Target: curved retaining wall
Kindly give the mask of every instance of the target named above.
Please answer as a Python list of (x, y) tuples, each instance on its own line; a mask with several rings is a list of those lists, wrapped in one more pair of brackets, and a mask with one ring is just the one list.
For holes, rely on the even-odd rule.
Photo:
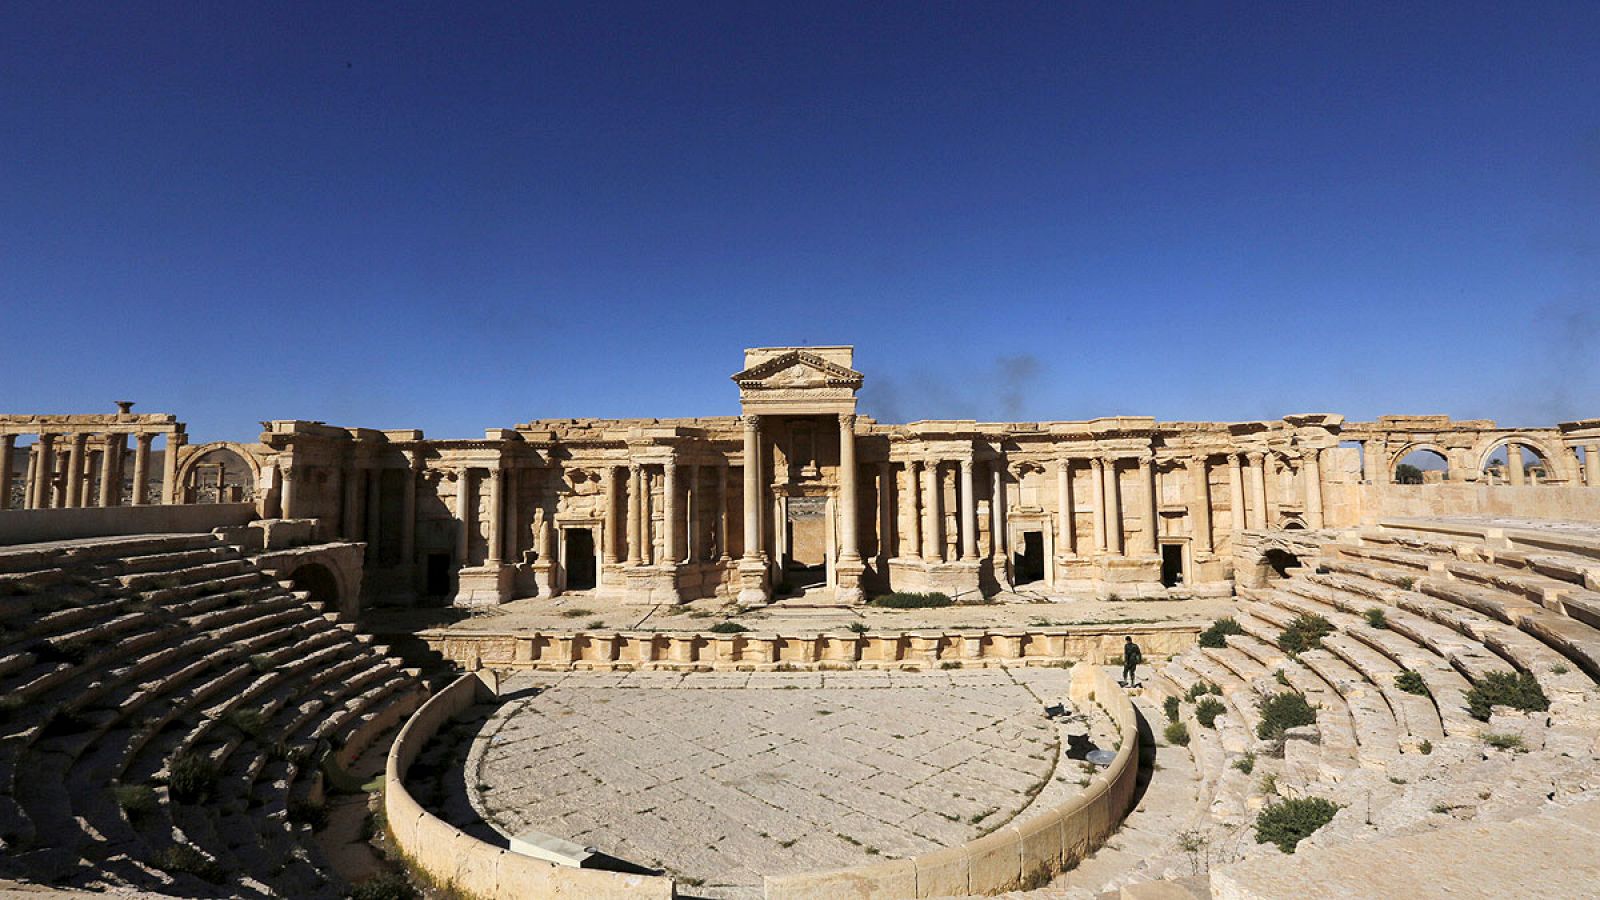
[(675, 885), (671, 878), (559, 866), (500, 848), (466, 834), (423, 809), (404, 787), (404, 775), (425, 744), (450, 720), (475, 703), (494, 697), (494, 691), (475, 673), (460, 677), (421, 706), (397, 735), (387, 760), (384, 799), (387, 822), (394, 841), (409, 861), (429, 878), (467, 896), (489, 900), (523, 900), (527, 898), (595, 898), (601, 900), (632, 898), (673, 898)]
[(418, 633), (430, 649), (470, 669), (475, 662), (496, 670), (687, 670), (692, 671), (858, 669), (938, 669), (1063, 662), (1106, 664), (1120, 658), (1123, 635), (1132, 635), (1152, 662), (1193, 647), (1202, 625), (1156, 625), (1086, 626), (1038, 629), (947, 630), (934, 629), (876, 633), (832, 632), (804, 635), (763, 633), (548, 631), (495, 632), (458, 629), (434, 629)]
[(1096, 774), (1086, 789), (1067, 803), (1006, 826), (968, 843), (909, 858), (841, 870), (765, 877), (764, 886), (766, 900), (864, 900), (871, 898), (937, 897), (995, 893), (1041, 884), (1051, 876), (1074, 866), (1113, 834), (1132, 805), (1138, 775), (1139, 733), (1133, 704), (1114, 679), (1098, 666), (1075, 666), (1070, 694), (1075, 704), (1099, 703), (1118, 727), (1121, 744), (1111, 766)]

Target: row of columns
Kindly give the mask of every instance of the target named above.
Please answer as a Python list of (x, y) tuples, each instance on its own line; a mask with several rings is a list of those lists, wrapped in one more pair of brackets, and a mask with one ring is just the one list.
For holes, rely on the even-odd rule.
[[(729, 517), (728, 500), (729, 466), (716, 465), (715, 491), (706, 491), (703, 464), (683, 466), (690, 473), (683, 491), (679, 491), (679, 464), (673, 459), (660, 464), (660, 476), (650, 470), (650, 463), (640, 462), (608, 467), (605, 482), (605, 531), (602, 537), (601, 557), (604, 564), (616, 564), (621, 553), (626, 566), (672, 565), (728, 558), (727, 536)], [(655, 513), (651, 497), (659, 476), (662, 492), (662, 559), (655, 560), (653, 524)], [(625, 472), (627, 505), (625, 512), (616, 509), (622, 495)], [(716, 515), (707, 524), (704, 509), (716, 509)]]
[[(91, 446), (91, 433), (72, 432), (67, 434), (41, 433), (30, 448), (24, 478), (23, 509), (106, 507), (121, 505), (127, 451), (127, 433), (99, 434)], [(149, 470), (153, 433), (135, 433), (132, 505), (145, 505), (149, 486)], [(0, 434), (0, 509), (10, 509), (15, 476), (12, 470), (16, 434)], [(171, 503), (176, 470), (176, 442), (169, 439), (161, 502)], [(92, 490), (97, 477), (99, 481), (99, 491)]]

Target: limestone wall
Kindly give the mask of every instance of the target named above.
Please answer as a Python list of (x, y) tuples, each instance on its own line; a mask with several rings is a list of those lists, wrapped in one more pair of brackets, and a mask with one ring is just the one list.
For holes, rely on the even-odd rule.
[(1103, 665), (1120, 658), (1123, 636), (1132, 634), (1149, 660), (1164, 658), (1196, 645), (1200, 624), (1086, 626), (1039, 629), (887, 632), (858, 634), (850, 631), (813, 634), (727, 634), (684, 632), (536, 631), (496, 632), (438, 629), (419, 633), (430, 649), (463, 666), (480, 665), (502, 671), (630, 670), (739, 671), (859, 669), (937, 669), (1076, 662)]
[(93, 537), (172, 533), (205, 533), (219, 527), (239, 526), (256, 518), (255, 506), (249, 503), (224, 504), (122, 506), (9, 510), (0, 519), (0, 545), (43, 542)]
[(1600, 487), (1537, 485), (1514, 486), (1448, 482), (1422, 485), (1379, 484), (1359, 486), (1362, 524), (1372, 524), (1385, 517), (1500, 516), (1529, 519), (1558, 519), (1574, 521), (1600, 521)]
[(836, 871), (765, 877), (764, 890), (767, 900), (846, 900), (899, 897), (939, 897), (997, 893), (1038, 884), (1071, 867), (1105, 843), (1132, 806), (1138, 774), (1139, 736), (1137, 717), (1130, 700), (1104, 668), (1086, 665), (1074, 669), (1071, 695), (1075, 705), (1099, 704), (1118, 727), (1120, 743), (1113, 763), (1095, 776), (1084, 791), (1065, 804), (1006, 826), (966, 844), (913, 857)]
[(492, 690), (477, 675), (469, 674), (458, 679), (424, 704), (407, 722), (392, 745), (386, 766), (384, 802), (388, 826), (395, 843), (410, 862), (433, 880), (467, 896), (489, 900), (525, 900), (550, 897), (578, 897), (605, 900), (632, 898), (659, 898), (669, 900), (674, 896), (674, 882), (669, 878), (559, 866), (488, 844), (459, 830), (423, 809), (404, 787), (404, 775), (423, 748), (445, 723), (475, 703), (493, 696)]

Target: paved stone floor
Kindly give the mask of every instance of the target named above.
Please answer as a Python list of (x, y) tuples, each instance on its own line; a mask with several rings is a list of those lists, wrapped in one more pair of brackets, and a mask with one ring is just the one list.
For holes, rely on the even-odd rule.
[(670, 870), (701, 896), (756, 897), (760, 874), (835, 868), (923, 852), (972, 839), (1014, 818), (1049, 784), (1049, 803), (1071, 795), (1083, 774), (1075, 762), (1059, 766), (1065, 726), (1044, 716), (1045, 705), (1065, 702), (1070, 671), (1047, 668), (915, 673), (583, 673), (515, 677), (502, 687), (508, 693), (526, 692), (499, 709), (479, 733), (467, 765), (476, 778), (471, 800), (485, 819), (507, 836), (531, 829), (567, 838), (635, 863)]

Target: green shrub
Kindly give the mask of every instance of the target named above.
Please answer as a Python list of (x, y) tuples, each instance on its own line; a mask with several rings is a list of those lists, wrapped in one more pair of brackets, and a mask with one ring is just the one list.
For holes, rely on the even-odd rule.
[(291, 800), (287, 805), (287, 814), (289, 821), (298, 824), (310, 825), (315, 831), (320, 831), (328, 825), (329, 813), (325, 803), (296, 798)]
[(1484, 732), (1479, 735), (1480, 739), (1487, 745), (1493, 748), (1503, 750), (1511, 750), (1519, 752), (1526, 752), (1526, 746), (1523, 738), (1520, 734), (1508, 733)]
[(850, 631), (860, 634), (866, 633), (869, 629), (865, 623), (859, 622), (852, 622), (847, 626)]
[(580, 607), (575, 607), (564, 610), (559, 614), (563, 617), (573, 619), (582, 618), (593, 615), (593, 611), (589, 609)]
[(1544, 711), (1549, 709), (1549, 702), (1535, 678), (1529, 673), (1520, 671), (1515, 673), (1507, 672), (1491, 672), (1473, 685), (1466, 694), (1468, 712), (1472, 717), (1482, 721), (1488, 721), (1494, 706), (1503, 706), (1524, 711)]
[(1262, 698), (1258, 703), (1261, 719), (1257, 728), (1257, 737), (1267, 740), (1280, 740), (1289, 728), (1313, 724), (1316, 720), (1316, 710), (1301, 694), (1294, 692), (1281, 692)]
[(400, 875), (393, 872), (372, 876), (358, 885), (350, 892), (350, 900), (415, 900), (421, 895)]
[(177, 802), (189, 803), (203, 800), (210, 795), (218, 776), (218, 770), (213, 760), (201, 754), (187, 753), (174, 758), (169, 766), (167, 785), (170, 797)]
[(1190, 740), (1190, 736), (1186, 726), (1182, 721), (1173, 721), (1168, 723), (1164, 730), (1164, 738), (1169, 745), (1187, 746)]
[(1199, 700), (1195, 708), (1195, 718), (1204, 727), (1214, 729), (1217, 716), (1224, 712), (1225, 708), (1223, 703), (1214, 697), (1208, 696)]
[(1369, 626), (1375, 629), (1388, 629), (1388, 624), (1385, 610), (1375, 607), (1365, 610), (1364, 615)]
[(275, 664), (272, 655), (268, 654), (253, 654), (247, 659), (252, 670), (257, 673), (263, 673), (271, 671), (275, 668)]
[(1211, 626), (1200, 633), (1198, 640), (1199, 646), (1209, 648), (1220, 648), (1226, 646), (1226, 636), (1244, 634), (1242, 627), (1232, 617), (1224, 617), (1214, 621)]
[(917, 608), (936, 608), (952, 606), (954, 601), (947, 595), (939, 592), (897, 592), (872, 598), (870, 605), (886, 608), (908, 609)]
[(1300, 614), (1293, 619), (1285, 630), (1280, 633), (1278, 640), (1279, 647), (1291, 656), (1295, 656), (1307, 650), (1320, 648), (1322, 638), (1333, 632), (1333, 625), (1321, 615)]
[(268, 720), (261, 709), (253, 708), (235, 708), (224, 714), (224, 721), (245, 735), (257, 740), (261, 739), (266, 731)]
[(1199, 697), (1211, 694), (1221, 696), (1222, 692), (1221, 688), (1216, 684), (1204, 679), (1203, 679), (1190, 686), (1187, 695), (1187, 699), (1191, 702), (1195, 702)]
[(713, 633), (726, 634), (744, 633), (750, 631), (749, 628), (739, 623), (731, 621), (724, 621), (711, 626), (708, 630)]
[(1163, 709), (1166, 716), (1169, 721), (1176, 721), (1180, 713), (1180, 699), (1175, 696), (1167, 696), (1163, 702)]
[(1420, 674), (1413, 670), (1405, 669), (1395, 676), (1395, 686), (1405, 692), (1428, 697), (1431, 693), (1425, 681)]
[(1432, 740), (1424, 739), (1419, 746), (1420, 752), (1424, 755), (1430, 755), (1433, 751), (1433, 745), (1431, 741)]
[(1282, 669), (1275, 669), (1273, 675), (1275, 681), (1284, 687), (1292, 689), (1293, 686)]
[(171, 874), (191, 874), (213, 884), (219, 884), (224, 880), (225, 874), (220, 864), (209, 858), (192, 846), (185, 844), (175, 844), (160, 851), (156, 857), (156, 866), (162, 870)]
[(1259, 813), (1256, 822), (1256, 843), (1273, 843), (1283, 852), (1292, 854), (1300, 841), (1308, 837), (1333, 819), (1340, 806), (1324, 798), (1316, 797), (1305, 797), (1285, 800), (1267, 807)]
[(1416, 582), (1416, 578), (1409, 576), (1404, 576), (1394, 580), (1394, 584), (1405, 590), (1411, 590), (1414, 586)]
[(135, 820), (152, 812), (157, 808), (158, 802), (154, 791), (150, 786), (142, 784), (126, 784), (113, 787), (113, 795), (118, 805), (130, 821)]
[(1246, 775), (1252, 774), (1257, 755), (1252, 751), (1246, 751), (1241, 757), (1233, 762), (1233, 767)]

